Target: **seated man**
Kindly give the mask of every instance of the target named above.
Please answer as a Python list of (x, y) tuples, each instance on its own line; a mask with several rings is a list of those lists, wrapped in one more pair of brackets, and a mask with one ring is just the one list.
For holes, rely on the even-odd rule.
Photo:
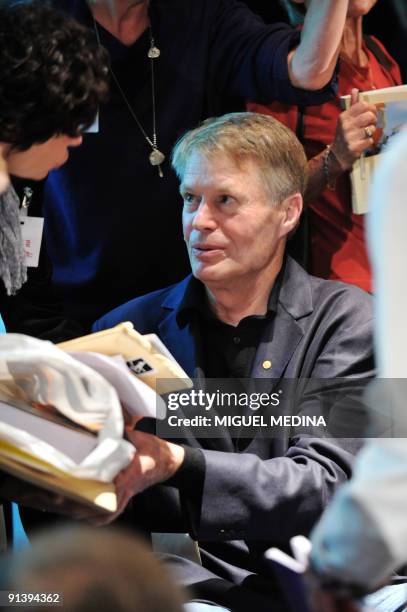
[[(353, 286), (311, 277), (285, 254), (287, 238), (295, 229), (301, 215), (307, 163), (302, 146), (290, 130), (269, 116), (249, 113), (236, 113), (207, 121), (182, 137), (173, 151), (173, 165), (181, 181), (180, 189), (183, 200), (183, 229), (193, 273), (180, 283), (128, 302), (95, 322), (95, 332), (129, 320), (141, 333), (156, 332), (189, 375), (235, 379), (247, 377), (273, 379), (322, 379), (348, 377), (359, 380), (373, 376), (372, 307), (370, 296)], [(267, 438), (263, 430), (246, 439), (233, 437), (228, 430), (219, 428), (217, 438), (188, 436), (181, 446), (141, 430), (128, 434), (138, 449), (133, 465), (117, 478), (123, 490), (127, 487), (128, 497), (143, 492), (134, 499), (134, 510), (152, 531), (188, 531), (199, 543), (202, 566), (175, 558), (181, 581), (194, 587), (198, 596), (236, 610), (278, 610), (270, 579), (261, 563), (264, 550), (272, 544), (283, 545), (293, 534), (308, 533), (337, 487), (349, 477), (355, 445), (352, 441), (325, 439), (299, 433)]]

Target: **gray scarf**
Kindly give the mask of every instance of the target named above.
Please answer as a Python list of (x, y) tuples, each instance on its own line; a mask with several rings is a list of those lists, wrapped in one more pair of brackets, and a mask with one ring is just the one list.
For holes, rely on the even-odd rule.
[(10, 186), (7, 191), (0, 195), (0, 277), (3, 281), (8, 295), (14, 295), (21, 287), (27, 279), (27, 273), (24, 261), (24, 253), (19, 214), (19, 200), (14, 188)]

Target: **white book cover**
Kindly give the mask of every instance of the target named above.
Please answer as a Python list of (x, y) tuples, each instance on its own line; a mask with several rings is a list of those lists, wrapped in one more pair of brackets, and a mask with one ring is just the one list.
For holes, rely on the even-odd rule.
[[(359, 93), (359, 100), (376, 105), (378, 112), (378, 121), (374, 136), (374, 145), (363, 154), (354, 164), (350, 175), (352, 190), (352, 209), (355, 214), (364, 214), (368, 212), (370, 188), (376, 169), (386, 151), (387, 146), (396, 134), (407, 125), (407, 85), (373, 90)], [(344, 109), (350, 108), (351, 96), (343, 96), (341, 99)]]
[(105, 378), (115, 389), (118, 395), (120, 402), (129, 413), (134, 416), (158, 418), (163, 419), (166, 413), (166, 405), (163, 399), (149, 386), (131, 373), (124, 358), (120, 355), (112, 357), (97, 353), (91, 352), (68, 352), (71, 356), (95, 370)]

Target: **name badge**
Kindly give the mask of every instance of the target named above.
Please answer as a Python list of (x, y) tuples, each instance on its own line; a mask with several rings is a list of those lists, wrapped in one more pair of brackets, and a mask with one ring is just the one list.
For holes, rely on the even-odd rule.
[(25, 265), (28, 267), (38, 267), (40, 251), (42, 239), (44, 220), (42, 217), (30, 217), (22, 215), (20, 219), (21, 228), (25, 255)]

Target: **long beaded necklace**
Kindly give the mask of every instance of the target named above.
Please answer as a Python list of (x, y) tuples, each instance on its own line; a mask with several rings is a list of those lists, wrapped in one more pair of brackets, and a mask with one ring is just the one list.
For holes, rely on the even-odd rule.
[[(152, 32), (151, 26), (149, 26), (150, 41), (150, 45), (147, 56), (150, 61), (151, 85), (152, 111), (152, 124), (153, 130), (151, 139), (148, 135), (124, 92), (116, 75), (110, 64), (109, 70), (118, 90), (132, 117), (138, 126), (146, 141), (152, 149), (149, 158), (150, 164), (157, 167), (160, 178), (164, 177), (161, 165), (165, 159), (165, 155), (159, 149), (157, 143), (156, 118), (156, 104), (155, 85), (154, 62), (160, 55), (160, 50), (155, 44)], [(101, 43), (98, 24), (92, 15), (97, 42), (100, 47)]]

